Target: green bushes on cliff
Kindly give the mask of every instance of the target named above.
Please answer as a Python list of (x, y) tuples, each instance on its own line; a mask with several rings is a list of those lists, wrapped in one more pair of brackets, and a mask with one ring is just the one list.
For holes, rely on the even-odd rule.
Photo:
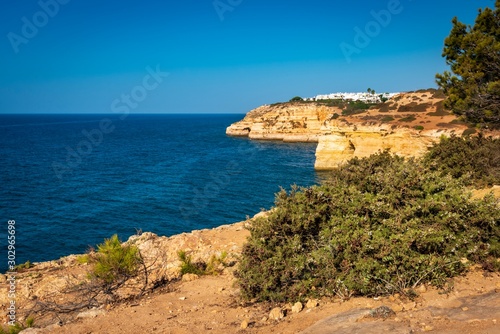
[(425, 156), (424, 161), (433, 171), (438, 171), (443, 175), (449, 174), (455, 178), (461, 178), (468, 185), (474, 184), (477, 187), (489, 186), (495, 184), (500, 185), (500, 139), (496, 139), (479, 135), (467, 138), (463, 138), (455, 136), (448, 138), (442, 138), (440, 143), (434, 145)]
[(366, 112), (370, 107), (375, 105), (377, 104), (372, 103), (368, 103), (361, 101), (350, 101), (343, 107), (342, 114), (342, 115), (347, 116)]
[(330, 180), (323, 185), (306, 188), (294, 188), (288, 193), (283, 190), (276, 195), (275, 208), (268, 217), (256, 220), (250, 228), (251, 234), (243, 250), (239, 268), (236, 274), (243, 298), (264, 301), (286, 301), (318, 296), (378, 295), (396, 292), (406, 293), (419, 284), (425, 283), (442, 286), (447, 278), (457, 275), (466, 269), (466, 262), (479, 263), (490, 269), (499, 269), (500, 245), (500, 211), (494, 198), (490, 197), (480, 200), (472, 200), (464, 188), (461, 180), (443, 174), (441, 170), (433, 170), (420, 160), (410, 159), (406, 161), (385, 151), (363, 159), (354, 159), (332, 173)]

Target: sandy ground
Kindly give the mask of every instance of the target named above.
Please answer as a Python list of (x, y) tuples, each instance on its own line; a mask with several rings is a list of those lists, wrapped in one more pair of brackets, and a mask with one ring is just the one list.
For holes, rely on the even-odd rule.
[[(447, 293), (431, 288), (420, 287), (420, 296), (413, 301), (396, 295), (378, 298), (352, 298), (348, 301), (332, 300), (320, 300), (318, 307), (306, 308), (299, 313), (293, 313), (289, 310), (284, 318), (278, 321), (268, 319), (270, 309), (278, 305), (264, 304), (245, 305), (240, 303), (232, 274), (229, 271), (219, 276), (207, 276), (188, 282), (173, 283), (162, 290), (136, 301), (117, 306), (97, 315), (89, 314), (89, 318), (78, 319), (63, 326), (54, 326), (39, 332), (44, 333), (180, 333), (199, 333), (203, 332), (218, 333), (299, 333), (325, 318), (334, 317), (330, 328), (335, 329), (335, 333), (377, 333), (388, 327), (393, 332), (411, 333), (429, 331), (440, 333), (500, 333), (500, 275), (496, 273), (489, 273), (476, 269), (464, 276), (453, 280), (453, 289)], [(383, 305), (390, 307), (395, 313), (385, 320), (366, 316), (366, 309), (372, 310)], [(353, 312), (359, 316), (350, 322), (335, 322), (335, 318)], [(320, 329), (312, 329), (311, 333), (323, 333)], [(332, 327), (347, 324), (347, 328)], [(286, 309), (287, 305), (279, 305)]]

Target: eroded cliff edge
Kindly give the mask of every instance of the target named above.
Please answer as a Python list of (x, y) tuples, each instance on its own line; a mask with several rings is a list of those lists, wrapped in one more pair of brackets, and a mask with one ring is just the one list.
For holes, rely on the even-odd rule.
[(354, 157), (364, 157), (380, 150), (389, 149), (393, 153), (404, 156), (420, 156), (435, 142), (439, 140), (441, 136), (462, 135), (465, 131), (474, 132), (443, 107), (444, 97), (440, 91), (432, 90), (425, 90), (416, 92), (402, 93), (383, 103), (371, 106), (361, 105), (351, 105), (338, 101), (292, 102), (261, 106), (251, 111), (240, 121), (229, 126), (226, 131), (227, 136), (243, 136), (257, 140), (277, 140), (289, 142), (317, 142), (315, 168), (319, 170), (332, 169)]

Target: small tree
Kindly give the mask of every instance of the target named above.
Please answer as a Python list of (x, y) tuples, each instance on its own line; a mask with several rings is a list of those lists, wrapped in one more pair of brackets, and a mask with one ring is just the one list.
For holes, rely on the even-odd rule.
[(290, 98), (290, 102), (298, 102), (303, 101), (303, 97), (302, 99), (300, 96), (297, 96), (293, 97), (291, 100)]
[(132, 245), (122, 245), (116, 234), (109, 239), (106, 239), (102, 244), (98, 245), (98, 251), (93, 262), (95, 262), (94, 267), (89, 276), (93, 279), (100, 283), (106, 293), (111, 293), (123, 285), (127, 281), (137, 275), (141, 261), (137, 247)]
[(446, 58), (446, 63), (450, 66), (451, 72), (447, 71), (436, 75), (437, 82), (447, 96), (444, 105), (458, 115), (462, 115), (469, 121), (475, 123), (488, 123), (494, 126), (500, 126), (500, 0), (495, 1), (495, 10), (488, 8), (480, 11), (473, 26), (466, 26), (455, 17), (452, 21), (453, 26), (449, 36), (445, 40), (445, 44), (442, 56)]

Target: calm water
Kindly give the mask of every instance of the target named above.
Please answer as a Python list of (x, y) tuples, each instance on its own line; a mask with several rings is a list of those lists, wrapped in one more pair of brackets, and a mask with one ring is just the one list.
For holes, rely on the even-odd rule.
[(225, 136), (225, 127), (241, 119), (243, 115), (131, 115), (122, 121), (115, 115), (0, 115), (0, 217), (2, 221), (0, 235), (5, 262), (0, 259), (0, 270), (5, 271), (7, 262), (7, 220), (16, 220), (16, 262), (52, 260), (71, 253), (83, 253), (88, 248), (117, 232), (123, 241), (140, 229), (163, 235), (171, 235), (195, 229), (208, 228), (240, 221), (272, 205), (280, 186), (287, 188), (294, 183), (304, 186), (316, 183), (317, 177), (313, 169), (315, 144), (289, 144), (274, 142), (262, 142)]

